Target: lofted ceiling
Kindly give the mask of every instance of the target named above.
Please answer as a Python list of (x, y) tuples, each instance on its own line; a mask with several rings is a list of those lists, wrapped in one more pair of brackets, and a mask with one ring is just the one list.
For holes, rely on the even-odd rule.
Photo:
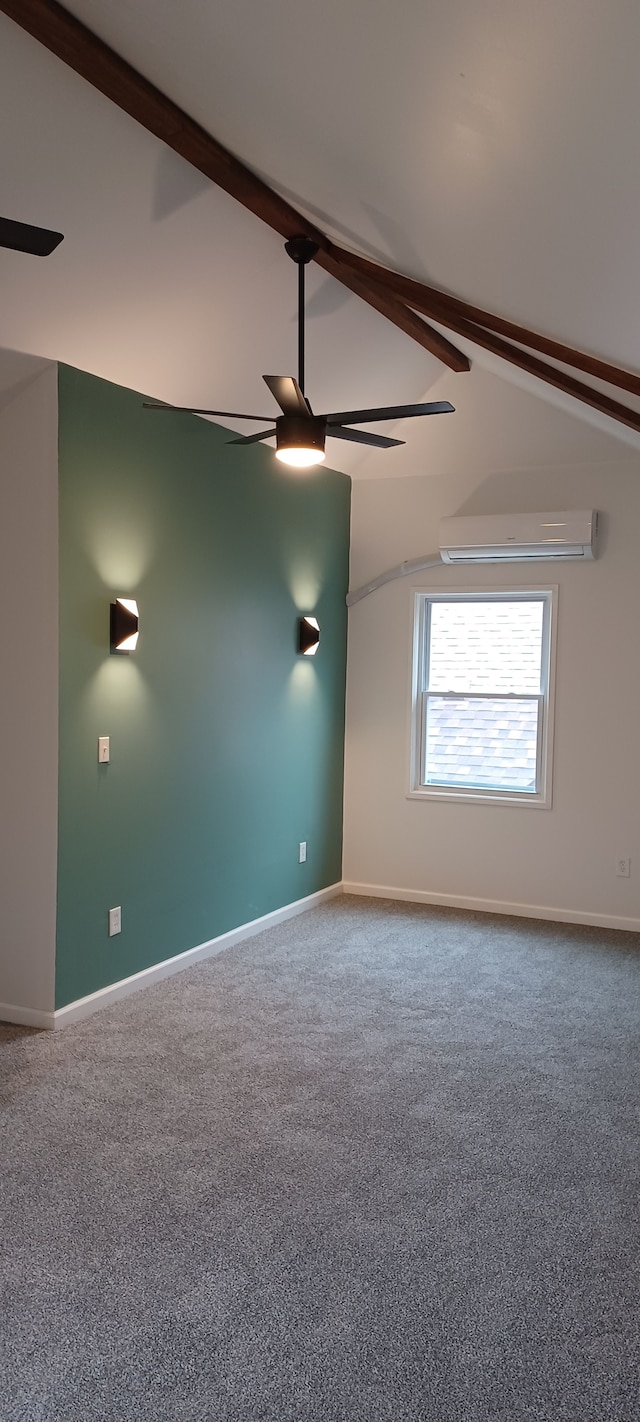
[[(353, 0), (215, 0), (70, 0), (69, 10), (297, 208), (342, 245), (535, 330), (640, 372), (640, 293), (635, 240), (640, 218), (638, 167), (640, 10), (635, 0)], [(136, 123), (9, 19), (0, 13), (0, 162), (3, 215), (63, 230), (64, 244), (47, 260), (0, 252), (0, 346), (68, 362), (164, 401), (272, 413), (261, 372), (296, 373), (296, 276), (279, 236)], [(615, 457), (640, 436), (456, 336), (448, 337), (472, 358), (471, 374), (455, 374), (315, 266), (308, 279), (307, 392), (316, 410), (449, 398), (458, 412), (393, 429), (407, 448), (381, 453), (330, 443), (329, 462), (361, 478), (436, 473), (477, 456), (488, 469), (539, 463)]]

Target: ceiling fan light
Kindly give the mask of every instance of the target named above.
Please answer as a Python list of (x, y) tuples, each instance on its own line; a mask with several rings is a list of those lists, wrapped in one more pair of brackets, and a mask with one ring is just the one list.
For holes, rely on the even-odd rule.
[(316, 448), (299, 446), (276, 448), (276, 457), (283, 463), (295, 468), (308, 468), (319, 464), (325, 460), (325, 452)]
[(308, 468), (323, 462), (325, 458), (325, 420), (314, 416), (305, 416), (287, 415), (279, 417), (276, 421), (276, 457), (282, 462), (294, 468)]

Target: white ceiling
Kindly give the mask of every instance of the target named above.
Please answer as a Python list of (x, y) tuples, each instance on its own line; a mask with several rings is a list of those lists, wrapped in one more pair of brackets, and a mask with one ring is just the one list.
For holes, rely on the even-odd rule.
[[(243, 160), (340, 241), (496, 312), (634, 369), (640, 369), (640, 295), (636, 235), (640, 225), (638, 172), (640, 12), (637, 0), (358, 0), (215, 0), (71, 0), (67, 7)], [(270, 413), (273, 407), (260, 373), (296, 373), (296, 274), (277, 236), (129, 119), (4, 16), (0, 15), (0, 172), (4, 215), (63, 230), (65, 243), (47, 260), (0, 253), (0, 345), (77, 365), (166, 401)], [(309, 277), (307, 391), (316, 410), (450, 397), (458, 413), (404, 425), (407, 449), (373, 454), (335, 442), (329, 462), (363, 478), (440, 472), (454, 460), (480, 457), (486, 468), (613, 457), (640, 437), (474, 350), (472, 374), (454, 375), (315, 267)]]

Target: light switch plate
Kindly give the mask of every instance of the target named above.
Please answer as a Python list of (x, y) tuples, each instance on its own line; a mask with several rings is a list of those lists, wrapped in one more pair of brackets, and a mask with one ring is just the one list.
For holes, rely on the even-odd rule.
[(110, 760), (110, 740), (109, 736), (102, 736), (98, 738), (98, 763), (108, 763)]
[(109, 936), (113, 936), (121, 932), (121, 906), (110, 909), (108, 914)]

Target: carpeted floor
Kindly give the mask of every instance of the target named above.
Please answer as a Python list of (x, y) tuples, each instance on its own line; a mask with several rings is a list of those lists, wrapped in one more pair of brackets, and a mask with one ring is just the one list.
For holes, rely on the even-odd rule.
[(56, 1035), (0, 1026), (3, 1302), (0, 1323), (0, 1418), (15, 1422), (355, 1422), (633, 1422), (640, 1414), (639, 1354), (640, 1206), (638, 1165), (640, 941), (637, 936), (346, 897), (312, 911)]

